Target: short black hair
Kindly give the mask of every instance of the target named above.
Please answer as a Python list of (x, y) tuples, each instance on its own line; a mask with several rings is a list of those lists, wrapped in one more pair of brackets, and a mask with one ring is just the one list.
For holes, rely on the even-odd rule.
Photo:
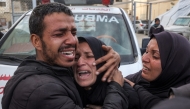
[(65, 13), (66, 15), (73, 16), (73, 14), (71, 10), (65, 5), (60, 3), (47, 3), (49, 4), (45, 4), (39, 5), (35, 8), (34, 9), (30, 16), (29, 23), (30, 34), (35, 34), (39, 36), (41, 39), (42, 37), (45, 26), (44, 22), (43, 21), (45, 17), (46, 16), (56, 12), (57, 13)]
[(155, 18), (155, 22), (156, 22), (161, 20), (159, 18)]

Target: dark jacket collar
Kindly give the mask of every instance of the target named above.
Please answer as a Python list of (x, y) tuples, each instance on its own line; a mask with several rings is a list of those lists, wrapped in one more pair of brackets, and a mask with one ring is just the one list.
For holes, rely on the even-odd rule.
[[(2, 108), (4, 109), (8, 109), (13, 93), (14, 90), (19, 83), (21, 81), (25, 78), (32, 75), (41, 74), (47, 74), (58, 77), (59, 78), (65, 77), (65, 76), (69, 77), (73, 77), (72, 70), (71, 68), (62, 67), (58, 66), (52, 66), (45, 63), (46, 62), (37, 61), (34, 59), (25, 59), (19, 66), (15, 72), (13, 76), (7, 83), (5, 88), (4, 89), (4, 94), (2, 100)], [(76, 98), (80, 99), (78, 92), (75, 92), (77, 97), (78, 94), (78, 97)], [(79, 103), (80, 106), (82, 106), (82, 103)], [(72, 83), (73, 81), (71, 79)], [(69, 81), (70, 83), (70, 80), (68, 80)], [(74, 83), (72, 84), (74, 85)], [(74, 87), (76, 86), (72, 86)]]

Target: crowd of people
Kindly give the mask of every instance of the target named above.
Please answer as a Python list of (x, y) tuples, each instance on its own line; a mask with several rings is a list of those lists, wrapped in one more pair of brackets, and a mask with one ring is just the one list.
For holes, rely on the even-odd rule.
[(5, 109), (81, 109), (85, 108), (90, 109), (166, 109), (170, 108), (175, 109), (179, 107), (185, 109), (189, 109), (190, 95), (189, 90), (190, 92), (190, 60), (189, 56), (190, 52), (190, 44), (187, 39), (178, 34), (167, 32), (152, 33), (145, 52), (142, 57), (143, 68), (138, 72), (123, 78), (122, 73), (118, 68), (119, 67), (120, 57), (113, 49), (107, 46), (101, 41), (93, 37), (84, 36), (76, 38), (76, 28), (72, 11), (65, 5), (57, 3), (50, 3), (37, 6), (32, 13), (29, 20), (29, 26), (31, 37), (31, 42), (36, 50), (36, 56), (29, 57), (21, 63), (15, 72), (13, 77), (6, 84), (2, 101), (2, 108)]

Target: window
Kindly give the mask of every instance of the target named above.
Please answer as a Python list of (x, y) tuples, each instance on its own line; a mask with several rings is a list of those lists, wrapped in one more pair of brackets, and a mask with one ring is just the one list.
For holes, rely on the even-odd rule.
[[(74, 16), (77, 29), (77, 36), (89, 37), (92, 36), (97, 38), (103, 41), (106, 45), (111, 46), (114, 50), (120, 54), (121, 60), (121, 65), (130, 63), (134, 62), (135, 58), (133, 52), (133, 50), (130, 35), (126, 23), (122, 14), (118, 14), (92, 13), (75, 13)], [(29, 20), (29, 16), (25, 16), (10, 32), (9, 35), (3, 44), (0, 48), (0, 55), (7, 55), (16, 57), (22, 59), (32, 55), (35, 55), (35, 49), (31, 43), (30, 40), (29, 24), (28, 26)]]
[(134, 61), (134, 58), (132, 46), (129, 33), (128, 34), (128, 30), (126, 26), (125, 20), (124, 20), (122, 15), (120, 14), (114, 14), (96, 13), (75, 13), (74, 15), (75, 19), (75, 23), (77, 28), (77, 36), (81, 36), (86, 37), (92, 36), (97, 38), (104, 42), (106, 45), (111, 46), (114, 50), (120, 54), (121, 60), (121, 64), (123, 64), (127, 62), (129, 62), (129, 63)]
[(136, 24), (139, 24), (141, 22), (137, 21), (136, 20)]
[(122, 0), (116, 0), (116, 2), (122, 2)]
[(0, 7), (6, 7), (6, 2), (0, 2)]
[(184, 26), (188, 26), (190, 22), (190, 18), (178, 18), (174, 23), (173, 25)]

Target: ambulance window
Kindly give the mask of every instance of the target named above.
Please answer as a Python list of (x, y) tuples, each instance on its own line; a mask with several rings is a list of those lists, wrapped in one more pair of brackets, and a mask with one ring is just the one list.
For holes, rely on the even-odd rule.
[[(77, 29), (77, 36), (90, 37), (95, 37), (103, 41), (106, 45), (111, 46), (114, 50), (120, 54), (121, 58), (121, 65), (129, 63), (134, 62), (134, 58), (132, 46), (129, 34), (128, 29), (122, 15), (120, 14), (115, 14), (95, 13), (91, 14), (85, 13), (86, 14), (80, 13), (75, 13), (74, 18), (75, 16), (75, 21)], [(36, 53), (34, 48), (30, 41), (30, 36), (28, 24), (29, 18), (29, 16), (25, 16), (13, 29), (13, 30), (8, 33), (10, 34), (6, 34), (7, 39), (4, 41), (0, 48), (0, 55), (13, 56), (18, 58), (22, 58), (22, 59), (35, 54)]]
[(25, 16), (16, 26), (11, 32), (8, 36), (4, 43), (3, 44), (0, 49), (0, 54), (3, 55), (7, 55), (17, 57), (23, 58), (22, 59), (30, 55), (31, 55), (35, 54), (35, 50), (33, 46), (30, 41), (30, 35), (28, 23), (29, 19), (29, 16)]
[(113, 49), (119, 53), (122, 59), (122, 63), (134, 61), (133, 52), (127, 26), (121, 14), (114, 14), (96, 13), (75, 13), (74, 18), (75, 16), (75, 21), (77, 28), (77, 36), (90, 37), (95, 37), (103, 41), (107, 45), (112, 46)]

